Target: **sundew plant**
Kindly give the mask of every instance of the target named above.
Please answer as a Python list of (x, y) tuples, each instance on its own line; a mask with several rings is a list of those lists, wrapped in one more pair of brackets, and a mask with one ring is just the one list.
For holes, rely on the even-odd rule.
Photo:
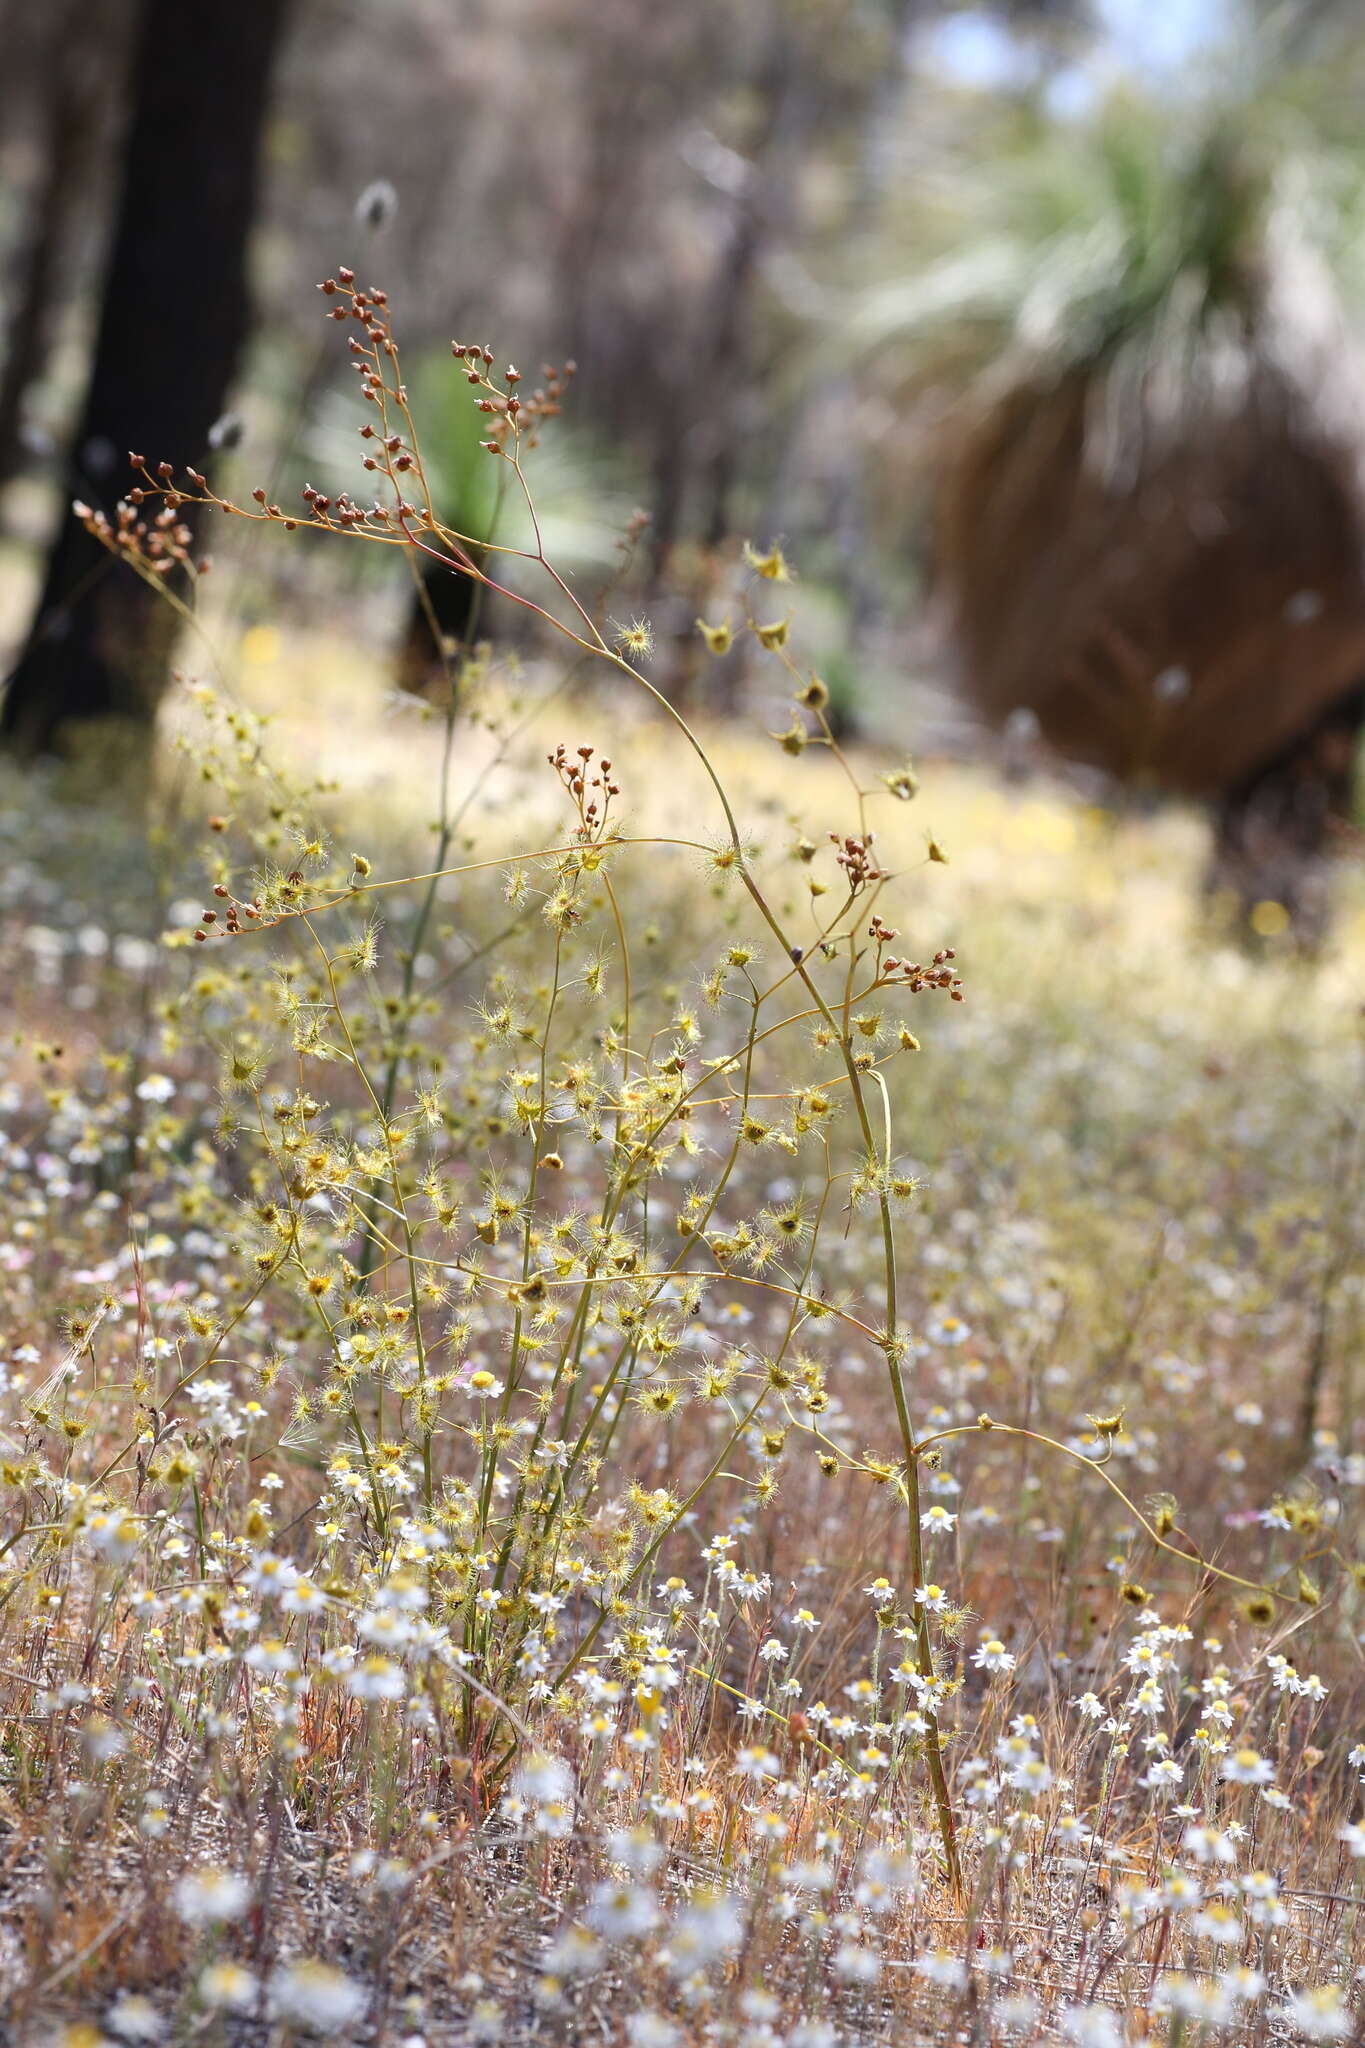
[[(883, 2038), (1175, 2040), (1194, 2028), (1346, 2039), (1354, 2030), (1358, 1745), (1299, 1648), (1359, 1591), (1343, 1477), (1279, 1496), (1240, 1557), (1206, 1554), (1172, 1495), (1119, 1479), (1134, 1439), (1124, 1409), (1098, 1406), (1077, 1434), (928, 1390), (930, 1354), (952, 1355), (968, 1328), (902, 1267), (920, 1184), (896, 1137), (923, 1009), (964, 1003), (955, 954), (902, 936), (945, 856), (929, 834), (912, 870), (892, 866), (881, 821), (918, 793), (909, 764), (868, 781), (830, 731), (825, 687), (790, 646), (781, 548), (748, 548), (734, 602), (697, 628), (717, 659), (742, 642), (776, 665), (791, 703), (778, 747), (826, 754), (842, 772), (843, 816), (751, 833), (707, 746), (648, 682), (649, 628), (585, 606), (540, 547), (528, 456), (563, 387), (551, 372), (532, 393), (484, 347), (452, 344), (505, 499), (524, 514), (530, 545), (470, 540), (436, 516), (384, 295), (343, 270), (321, 287), (358, 371), (366, 495), (227, 502), (197, 473), (134, 451), (135, 486), (90, 528), (189, 615), (199, 574), (186, 507), (439, 563), (538, 615), (580, 675), (650, 698), (689, 752), (712, 814), (690, 837), (655, 831), (607, 692), (555, 700), (562, 741), (491, 705), (485, 655), (452, 654), (431, 859), (390, 873), (391, 832), (326, 823), (326, 799), (275, 759), (261, 719), (205, 687), (184, 740), (207, 798), (208, 883), (197, 923), (174, 929), (154, 1033), (77, 1079), (56, 1041), (18, 1049), (10, 1104), (80, 1216), (56, 1243), (16, 1229), (4, 1407), (3, 1669), (16, 2039), (542, 2039), (810, 2047)], [(1082, 1654), (1061, 1651), (1060, 1607), (1002, 1635), (957, 1584), (966, 1458), (983, 1501), (1008, 1497), (1025, 1453), (1123, 1521)], [(484, 717), (497, 761), (539, 751), (535, 831), (509, 846), (469, 830), (485, 756), (465, 773), (469, 721)], [(785, 1511), (854, 1568), (813, 1605), (781, 1534)], [(976, 1580), (1004, 1602), (1012, 1559), (976, 1509)], [(1331, 1839), (1322, 1883), (1300, 1883), (1310, 1826)], [(77, 1292), (55, 1352), (49, 1300)], [(6, 1160), (20, 1187), (31, 1151), (15, 1139)]]

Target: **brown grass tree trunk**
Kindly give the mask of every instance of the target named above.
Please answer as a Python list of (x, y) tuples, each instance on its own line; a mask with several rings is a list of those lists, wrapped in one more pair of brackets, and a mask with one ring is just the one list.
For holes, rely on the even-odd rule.
[[(147, 0), (138, 23), (121, 194), (88, 388), (66, 473), (67, 494), (111, 510), (128, 480), (127, 451), (202, 466), (212, 424), (221, 412), (247, 329), (246, 246), (254, 213), (259, 149), (271, 68), (289, 0), (196, 0), (196, 5), (165, 8)], [(114, 719), (145, 729), (153, 720), (165, 677), (174, 621), (170, 608), (130, 572), (118, 565), (68, 511), (52, 548), (37, 612), (0, 710), (0, 739), (21, 756), (63, 751), (81, 725)]]

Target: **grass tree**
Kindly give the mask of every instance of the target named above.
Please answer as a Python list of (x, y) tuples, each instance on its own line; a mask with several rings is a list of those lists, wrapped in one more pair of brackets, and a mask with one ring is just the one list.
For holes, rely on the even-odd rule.
[(1309, 74), (1287, 61), (1282, 40), (1248, 29), (1250, 41), (1213, 90), (1160, 102), (1125, 91), (1064, 122), (1027, 103), (967, 103), (972, 145), (951, 181), (915, 180), (917, 264), (861, 295), (853, 334), (900, 388), (951, 393), (936, 431), (936, 567), (967, 692), (992, 723), (1027, 720), (1059, 751), (1119, 778), (1206, 801), (1218, 815), (1215, 877), (1250, 903), (1271, 897), (1310, 923), (1320, 910), (1322, 856), (1350, 807), (1356, 738), (1365, 708), (1365, 500), (1361, 491), (1365, 381), (1350, 312), (1362, 185), (1355, 137), (1337, 133), (1337, 105), (1354, 51)]

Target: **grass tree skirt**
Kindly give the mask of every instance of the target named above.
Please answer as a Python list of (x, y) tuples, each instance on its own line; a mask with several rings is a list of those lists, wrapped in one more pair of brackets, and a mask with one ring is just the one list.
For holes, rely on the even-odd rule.
[(979, 401), (943, 475), (939, 555), (967, 690), (992, 722), (1029, 709), (1052, 746), (1120, 777), (1203, 799), (1220, 799), (1251, 783), (1318, 727), (1365, 677), (1365, 511), (1361, 485), (1365, 387), (1324, 276), (1304, 258), (1270, 264), (1248, 291), (1245, 311), (1221, 314), (1186, 337), (1173, 363), (1160, 335), (1131, 336), (1110, 354), (1052, 376), (1005, 366)]

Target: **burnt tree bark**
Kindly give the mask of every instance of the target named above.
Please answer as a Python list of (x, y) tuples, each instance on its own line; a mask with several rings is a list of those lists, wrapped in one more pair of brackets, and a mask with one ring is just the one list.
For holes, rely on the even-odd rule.
[[(136, 37), (122, 187), (87, 393), (67, 468), (67, 494), (111, 510), (126, 480), (128, 451), (201, 466), (247, 331), (246, 245), (254, 213), (259, 147), (272, 65), (289, 0), (215, 0), (167, 9), (143, 0)], [(152, 590), (110, 557), (68, 510), (53, 546), (35, 619), (0, 708), (0, 741), (23, 756), (60, 751), (83, 723), (114, 718), (146, 727), (155, 716), (173, 636), (174, 615)]]
[(47, 362), (60, 303), (73, 221), (89, 171), (89, 159), (103, 122), (110, 62), (116, 38), (117, 8), (92, 2), (80, 11), (71, 3), (55, 25), (54, 44), (43, 94), (42, 176), (31, 203), (27, 236), (18, 255), (11, 284), (4, 367), (0, 380), (0, 490), (24, 468), (28, 453), (22, 434), (24, 400)]
[(1364, 684), (1333, 705), (1280, 754), (1224, 796), (1217, 808), (1207, 887), (1230, 892), (1245, 911), (1264, 898), (1279, 902), (1288, 912), (1301, 941), (1310, 945), (1324, 934), (1330, 913), (1330, 858), (1335, 837), (1349, 832), (1353, 826), (1358, 757), (1365, 720)]
[[(422, 593), (414, 592), (397, 658), (397, 681), (400, 688), (417, 696), (434, 696), (449, 689), (461, 654), (466, 651), (488, 597), (473, 579), (428, 561), (421, 569)], [(471, 549), (473, 559), (482, 568), (485, 558), (483, 549)]]

